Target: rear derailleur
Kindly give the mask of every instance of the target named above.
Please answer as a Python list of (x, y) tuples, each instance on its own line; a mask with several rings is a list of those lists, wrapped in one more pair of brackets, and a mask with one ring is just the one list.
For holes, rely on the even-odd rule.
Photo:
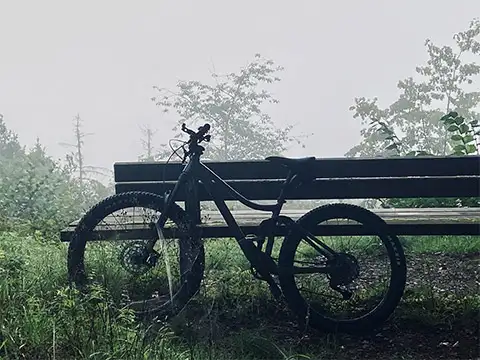
[(334, 290), (340, 293), (344, 300), (350, 300), (354, 293), (346, 287), (356, 279), (357, 279), (360, 274), (360, 270), (357, 259), (352, 255), (345, 253), (337, 253), (333, 261), (335, 262), (333, 268), (334, 270), (328, 275), (329, 281), (329, 286)]

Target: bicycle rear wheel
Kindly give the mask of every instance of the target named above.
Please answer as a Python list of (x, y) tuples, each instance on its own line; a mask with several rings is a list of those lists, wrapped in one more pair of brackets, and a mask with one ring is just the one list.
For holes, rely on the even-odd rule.
[[(303, 238), (302, 234), (294, 230), (285, 238), (280, 251), (279, 260), (279, 279), (282, 290), (290, 309), (298, 315), (302, 324), (331, 332), (356, 332), (371, 329), (386, 321), (393, 312), (402, 297), (406, 281), (406, 262), (402, 247), (397, 237), (389, 232), (387, 224), (379, 217), (371, 211), (354, 205), (344, 204), (332, 204), (313, 209), (298, 220), (298, 224), (305, 230), (313, 234), (323, 231), (330, 236), (322, 236), (321, 241), (341, 255), (335, 260), (328, 260), (308, 243)], [(311, 267), (333, 266), (335, 270), (329, 273), (309, 273), (301, 269)], [(332, 236), (334, 229), (351, 230), (352, 236)], [(354, 236), (358, 230), (365, 236)], [(329, 225), (333, 220), (338, 220), (335, 224)], [(381, 284), (386, 285), (386, 289), (381, 289)], [(380, 284), (375, 284), (376, 279)]]
[[(111, 196), (96, 205), (82, 217), (76, 228), (68, 249), (68, 273), (70, 281), (84, 289), (94, 285), (99, 285), (106, 289), (119, 306), (129, 306), (138, 314), (154, 313), (168, 316), (175, 315), (199, 289), (204, 271), (204, 248), (200, 238), (189, 232), (189, 221), (187, 213), (177, 205), (173, 205), (168, 215), (169, 219), (165, 227), (165, 238), (160, 238), (154, 225), (163, 210), (164, 202), (163, 197), (144, 192), (128, 192)], [(158, 239), (155, 249), (160, 255), (156, 267), (149, 266), (146, 261), (149, 255), (145, 246), (150, 238)]]

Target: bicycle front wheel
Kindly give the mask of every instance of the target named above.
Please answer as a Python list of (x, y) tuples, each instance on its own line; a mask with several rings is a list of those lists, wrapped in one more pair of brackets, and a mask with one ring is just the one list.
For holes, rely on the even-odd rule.
[[(189, 221), (187, 213), (177, 205), (173, 205), (168, 214), (169, 219), (165, 227), (165, 237), (157, 232), (155, 224), (163, 210), (165, 200), (161, 196), (144, 192), (128, 192), (111, 196), (96, 205), (84, 215), (78, 224), (69, 245), (68, 254), (68, 272), (70, 281), (83, 289), (87, 289), (93, 285), (101, 285), (120, 306), (130, 306), (137, 314), (154, 313), (169, 316), (176, 314), (199, 289), (204, 271), (204, 248), (200, 238), (189, 232)], [(154, 250), (159, 254), (155, 267), (148, 263), (149, 253), (146, 248), (147, 240), (153, 238), (158, 239)]]
[[(298, 220), (298, 225), (311, 234), (323, 234), (318, 239), (337, 253), (336, 259), (328, 259), (303, 238), (299, 231), (292, 230), (283, 242), (279, 256), (279, 279), (282, 290), (290, 309), (298, 315), (302, 324), (331, 332), (356, 332), (371, 329), (386, 321), (393, 312), (402, 297), (406, 281), (406, 262), (402, 247), (397, 237), (389, 232), (387, 224), (373, 212), (358, 206), (347, 204), (332, 204), (313, 209)], [(310, 270), (328, 267), (328, 272), (321, 273)], [(336, 236), (345, 233), (352, 234), (348, 236)]]

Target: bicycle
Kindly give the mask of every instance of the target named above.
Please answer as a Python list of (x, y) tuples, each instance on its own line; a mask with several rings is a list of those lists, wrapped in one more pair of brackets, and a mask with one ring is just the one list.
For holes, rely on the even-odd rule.
[[(144, 282), (136, 283), (127, 276), (125, 282), (130, 285), (127, 302), (139, 314), (157, 313), (172, 316), (178, 313), (200, 289), (205, 267), (205, 251), (200, 228), (175, 201), (176, 195), (183, 189), (190, 191), (192, 182), (200, 182), (210, 194), (237, 243), (250, 263), (254, 276), (267, 282), (273, 296), (278, 299), (284, 298), (290, 310), (297, 315), (300, 324), (329, 331), (354, 332), (375, 328), (386, 321), (394, 311), (403, 295), (406, 281), (406, 264), (404, 252), (397, 236), (391, 233), (386, 223), (373, 212), (356, 205), (337, 203), (318, 206), (295, 221), (280, 213), (290, 190), (315, 180), (306, 170), (316, 158), (291, 159), (282, 157), (270, 157), (266, 159), (286, 167), (289, 171), (276, 202), (269, 204), (261, 204), (250, 201), (227, 184), (200, 160), (205, 150), (201, 143), (210, 141), (209, 124), (199, 127), (197, 132), (183, 125), (181, 130), (189, 135), (189, 140), (182, 145), (184, 168), (171, 192), (167, 192), (162, 196), (151, 193), (135, 191), (117, 194), (105, 199), (87, 212), (79, 222), (69, 245), (68, 258), (68, 271), (70, 282), (83, 287), (96, 279), (96, 269), (89, 277), (84, 266), (86, 241), (96, 240), (95, 229), (103, 220), (106, 225), (116, 210), (128, 214), (127, 218), (135, 220), (139, 215), (125, 210), (139, 205), (156, 213), (149, 222), (141, 224), (142, 228), (148, 227), (151, 231), (151, 239), (128, 243), (120, 253), (121, 266), (145, 281), (160, 278), (168, 280), (168, 295), (158, 295), (159, 290), (167, 291), (156, 283), (146, 287), (154, 292), (149, 295), (141, 292)], [(377, 235), (380, 240), (375, 243), (384, 247), (380, 251), (361, 245), (367, 250), (367, 265), (363, 271), (360, 267), (358, 255), (342, 250), (342, 244), (318, 240), (313, 234), (320, 223), (339, 218), (360, 223), (367, 232)], [(222, 197), (221, 191), (227, 192), (244, 205), (254, 210), (273, 213), (270, 218), (261, 222), (257, 234), (244, 234)], [(378, 259), (380, 253), (386, 254), (390, 264), (386, 266), (390, 271), (387, 293), (380, 293), (376, 287), (371, 288), (359, 279), (362, 272), (375, 274), (379, 268)], [(167, 259), (166, 238), (175, 238), (179, 247), (177, 271), (181, 279), (173, 286), (171, 264), (165, 259), (166, 273), (158, 271), (149, 277), (144, 274), (154, 272), (161, 258)], [(329, 296), (339, 301), (339, 305), (316, 299), (311, 303), (307, 303), (311, 295), (302, 295), (303, 286), (315, 279), (328, 281), (328, 285), (324, 284), (315, 288), (329, 292)], [(274, 231), (277, 226), (285, 226), (288, 232), (281, 245), (278, 259), (272, 256), (275, 240)], [(374, 300), (380, 302), (371, 310), (349, 318), (341, 318), (353, 314), (349, 304), (359, 305), (362, 310)], [(101, 280), (113, 286), (119, 286), (120, 281), (107, 274)], [(295, 275), (309, 275), (308, 280), (298, 285)], [(344, 310), (339, 319), (330, 313), (335, 309)], [(108, 260), (97, 260), (97, 267), (105, 266)], [(154, 249), (159, 242), (161, 250)], [(301, 259), (296, 261), (297, 250)], [(308, 260), (312, 262), (309, 266), (304, 266)], [(340, 250), (334, 251), (336, 245)]]

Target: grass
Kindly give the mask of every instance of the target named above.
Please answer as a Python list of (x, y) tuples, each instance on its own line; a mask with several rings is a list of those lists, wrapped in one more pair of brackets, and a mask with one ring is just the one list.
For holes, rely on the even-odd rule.
[(416, 237), (402, 238), (406, 252), (421, 253), (431, 253), (440, 252), (452, 254), (473, 254), (480, 251), (480, 236), (418, 236)]
[(97, 287), (87, 296), (81, 296), (66, 285), (66, 244), (46, 240), (36, 236), (24, 236), (17, 233), (0, 233), (0, 359), (279, 359), (352, 359), (389, 358), (393, 359), (474, 358), (478, 353), (477, 347), (478, 312), (480, 308), (480, 297), (478, 293), (478, 254), (480, 250), (480, 237), (419, 237), (403, 239), (409, 259), (409, 281), (404, 298), (394, 316), (384, 327), (373, 334), (363, 336), (331, 335), (298, 328), (294, 318), (282, 303), (275, 302), (269, 294), (266, 284), (252, 278), (246, 261), (233, 241), (206, 241), (207, 269), (201, 291), (181, 314), (167, 323), (155, 321), (143, 322), (136, 319), (131, 312), (118, 306), (118, 290)]

